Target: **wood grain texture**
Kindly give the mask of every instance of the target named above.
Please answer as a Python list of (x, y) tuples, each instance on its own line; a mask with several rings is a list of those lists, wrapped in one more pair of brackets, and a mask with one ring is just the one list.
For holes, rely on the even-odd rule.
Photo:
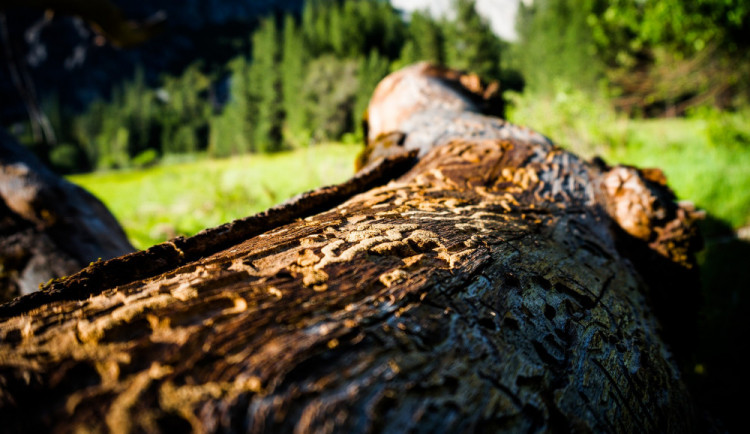
[[(10, 430), (153, 432), (191, 429), (198, 432), (489, 432), (503, 431), (688, 432), (695, 430), (695, 413), (658, 322), (676, 322), (680, 316), (655, 316), (653, 303), (672, 276), (690, 276), (694, 233), (691, 210), (678, 206), (654, 172), (583, 161), (535, 133), (478, 113), (433, 117), (444, 129), (482, 131), (482, 135), (443, 135), (430, 139), (421, 159), (406, 172), (322, 211), (312, 208), (294, 221), (279, 221), (208, 254), (180, 263), (161, 273), (108, 285), (106, 276), (70, 297), (38, 298), (5, 309), (0, 329), (0, 422)], [(670, 264), (661, 276), (638, 264), (647, 257), (652, 264)], [(682, 299), (673, 300), (672, 310), (689, 310), (689, 284)]]

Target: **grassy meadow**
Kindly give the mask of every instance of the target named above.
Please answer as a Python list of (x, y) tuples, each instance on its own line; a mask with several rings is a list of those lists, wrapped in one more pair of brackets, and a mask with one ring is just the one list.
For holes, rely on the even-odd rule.
[(213, 159), (197, 156), (187, 161), (166, 161), (154, 167), (139, 170), (133, 169), (69, 176), (69, 180), (87, 189), (103, 201), (121, 223), (133, 244), (140, 250), (179, 235), (192, 235), (207, 227), (211, 227), (264, 210), (297, 194), (324, 185), (341, 182), (353, 174), (353, 161), (360, 148), (351, 145), (329, 144), (274, 154), (250, 154), (224, 159)]

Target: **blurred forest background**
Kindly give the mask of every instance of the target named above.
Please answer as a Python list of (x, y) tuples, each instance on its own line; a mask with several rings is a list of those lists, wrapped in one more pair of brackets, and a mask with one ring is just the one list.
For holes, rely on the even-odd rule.
[(743, 387), (730, 373), (741, 370), (738, 359), (727, 356), (727, 344), (748, 348), (742, 312), (748, 312), (750, 210), (750, 4), (745, 0), (537, 0), (520, 2), (515, 24), (517, 40), (500, 40), (470, 0), (453, 0), (453, 12), (439, 18), (424, 12), (405, 13), (380, 0), (193, 0), (179, 3), (157, 0), (150, 2), (115, 2), (132, 19), (146, 19), (161, 9), (166, 10), (167, 29), (138, 48), (124, 49), (110, 46), (79, 19), (17, 8), (2, 14), (2, 66), (0, 74), (0, 122), (48, 164), (99, 196), (120, 220), (136, 246), (140, 248), (256, 212), (307, 189), (344, 180), (352, 174), (354, 158), (363, 145), (362, 117), (375, 85), (388, 73), (422, 59), (477, 73), (487, 79), (501, 81), (509, 121), (530, 126), (586, 158), (601, 154), (609, 164), (622, 163), (663, 169), (680, 199), (690, 200), (709, 212), (701, 227), (707, 241), (701, 257), (706, 304), (700, 349), (689, 374), (703, 401), (727, 421), (738, 413), (740, 403), (725, 398)]
[[(540, 0), (520, 2), (516, 23), (517, 41), (500, 40), (469, 0), (453, 0), (453, 13), (437, 18), (426, 12), (405, 13), (380, 0), (268, 0), (264, 1), (194, 0), (178, 6), (161, 1), (121, 4), (128, 17), (146, 19), (163, 7), (167, 13), (168, 29), (140, 47), (124, 49), (108, 46), (79, 19), (14, 9), (4, 20), (1, 122), (58, 172), (68, 174), (155, 166), (200, 158), (268, 154), (299, 149), (303, 158), (351, 157), (333, 145), (310, 152), (309, 147), (330, 143), (362, 144), (362, 118), (374, 86), (389, 72), (422, 59), (470, 71), (503, 84), (508, 120), (536, 128), (561, 145), (587, 157), (598, 154), (613, 162), (662, 167), (680, 197), (692, 200), (725, 223), (725, 232), (750, 226), (750, 84), (749, 3), (739, 0), (582, 1)], [(341, 180), (351, 174), (348, 163), (339, 163), (339, 173), (327, 171), (301, 177), (310, 183), (276, 189), (287, 182), (274, 176), (269, 156), (258, 170), (267, 169), (270, 177), (260, 189), (258, 181), (237, 186), (250, 192), (238, 196), (251, 208), (227, 204), (181, 203), (182, 209), (236, 208), (237, 213), (218, 211), (194, 218), (158, 205), (142, 211), (141, 203), (172, 203), (175, 195), (147, 197), (117, 192), (118, 185), (96, 177), (73, 177), (105, 198), (139, 248), (262, 209), (293, 191)], [(214, 191), (196, 192), (201, 196), (217, 196)], [(137, 179), (132, 173), (114, 179)], [(165, 176), (149, 184), (170, 182)], [(196, 178), (201, 166), (192, 169)]]

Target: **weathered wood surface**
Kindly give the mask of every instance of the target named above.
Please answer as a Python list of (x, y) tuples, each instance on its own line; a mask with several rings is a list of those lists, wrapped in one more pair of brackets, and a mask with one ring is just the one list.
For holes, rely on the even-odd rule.
[(73, 274), (95, 260), (108, 259), (134, 251), (124, 232), (116, 220), (101, 202), (88, 192), (54, 174), (5, 132), (0, 129), (0, 301), (5, 301), (15, 296), (37, 291), (40, 285), (51, 279)]
[[(690, 276), (692, 227), (690, 211), (676, 205), (657, 172), (586, 162), (556, 147), (539, 134), (475, 112), (433, 113), (433, 123), (420, 131), (414, 118), (433, 108), (426, 107), (399, 124), (401, 139), (381, 133), (369, 143), (370, 151), (386, 146), (412, 149), (424, 156), (407, 171), (391, 169), (393, 180), (349, 197), (329, 195), (328, 210), (300, 207), (305, 197), (291, 204), (293, 212), (281, 220), (262, 215), (224, 226), (222, 243), (202, 244), (185, 240), (155, 248), (181, 253), (180, 245), (195, 248), (163, 272), (158, 266), (125, 279), (122, 263), (148, 257), (148, 251), (98, 264), (38, 294), (0, 308), (0, 425), (9, 430), (168, 431), (173, 430), (261, 432), (371, 432), (560, 431), (691, 432), (697, 419), (679, 372), (662, 337), (651, 300), (663, 299), (673, 277)], [(684, 285), (665, 312), (689, 309), (691, 285)], [(663, 315), (662, 322), (679, 328), (680, 315)], [(430, 130), (479, 132), (430, 137)], [(421, 65), (402, 72), (420, 83)], [(362, 162), (371, 170), (379, 167), (369, 151)], [(106, 269), (117, 270), (108, 286)], [(406, 161), (395, 156), (388, 164)], [(387, 96), (377, 104), (393, 103)], [(648, 270), (658, 266), (662, 275)]]

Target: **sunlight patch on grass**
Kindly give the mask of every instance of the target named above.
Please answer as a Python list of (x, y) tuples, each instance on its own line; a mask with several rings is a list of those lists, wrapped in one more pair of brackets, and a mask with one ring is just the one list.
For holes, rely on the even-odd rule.
[(72, 176), (68, 179), (90, 191), (105, 203), (121, 223), (134, 245), (142, 249), (180, 235), (192, 235), (202, 230), (262, 211), (299, 193), (319, 187), (344, 181), (353, 174), (353, 162), (360, 147), (330, 144), (270, 155), (247, 155), (226, 159), (200, 159), (195, 161), (162, 165), (142, 170), (129, 170)]

